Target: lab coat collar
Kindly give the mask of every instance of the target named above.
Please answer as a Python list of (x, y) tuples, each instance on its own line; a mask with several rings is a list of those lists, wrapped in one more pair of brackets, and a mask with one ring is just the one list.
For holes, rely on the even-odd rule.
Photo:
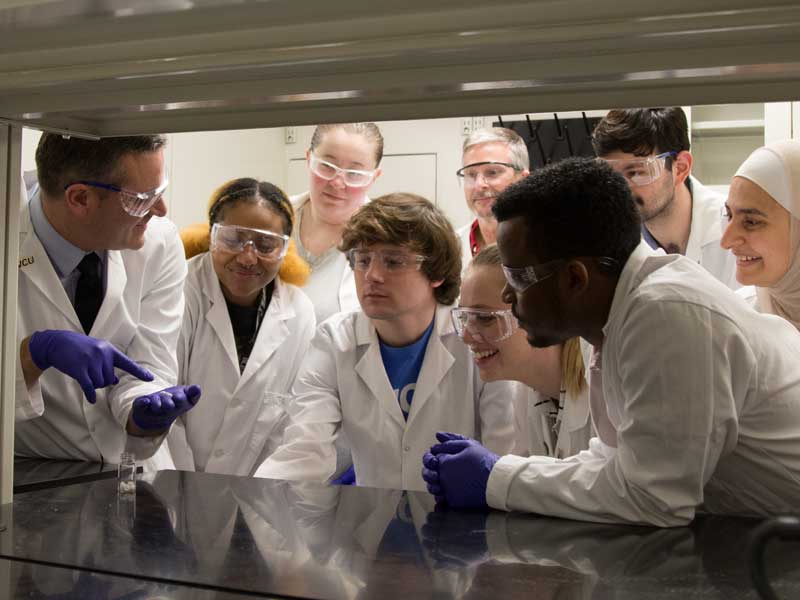
[(20, 243), (19, 256), (19, 273), (27, 277), (55, 307), (72, 323), (76, 331), (83, 331), (81, 324), (51, 261), (33, 229), (27, 204), (22, 212), (20, 220), (20, 239), (24, 240)]
[(692, 196), (692, 202), (691, 227), (685, 255), (696, 262), (701, 261), (703, 248), (710, 244), (719, 245), (723, 230), (722, 225), (721, 206), (723, 202), (721, 197), (692, 177), (690, 176)]
[(280, 347), (290, 334), (288, 323), (296, 314), (289, 297), (290, 289), (277, 276), (274, 281), (273, 294), (266, 312), (262, 320), (255, 343), (253, 347), (244, 371), (237, 387), (240, 388), (256, 374), (265, 363)]
[(641, 279), (639, 276), (641, 269), (647, 259), (655, 256), (666, 257), (662, 252), (658, 252), (650, 248), (644, 240), (641, 240), (639, 244), (630, 255), (623, 268), (616, 286), (612, 303), (607, 320), (602, 329), (604, 337), (608, 336), (609, 328), (621, 306), (629, 294), (639, 283)]
[[(289, 335), (289, 329), (286, 322), (297, 315), (290, 301), (290, 288), (276, 276), (272, 298), (260, 326), (258, 334), (246, 366), (237, 385), (237, 390), (245, 384), (269, 358)], [(211, 253), (207, 252), (202, 259), (201, 278), (201, 288), (210, 305), (206, 317), (220, 340), (234, 369), (239, 372), (239, 365), (233, 331), (227, 306), (218, 278), (214, 270)]]
[(218, 337), (232, 368), (239, 373), (239, 365), (233, 331), (224, 297), (220, 284), (213, 267), (211, 253), (207, 252), (202, 258), (202, 264), (200, 278), (200, 288), (207, 299), (210, 307), (205, 315), (206, 318)]
[[(449, 315), (451, 307), (438, 304), (434, 314), (434, 330), (429, 339), (421, 369), (418, 377), (410, 412), (407, 423), (410, 424), (456, 360), (442, 342), (442, 337), (455, 332)], [(356, 365), (355, 371), (364, 381), (375, 398), (379, 398), (388, 413), (403, 426), (407, 426), (383, 365), (377, 333), (371, 320), (360, 310), (355, 316), (355, 334), (357, 346), (369, 345)]]

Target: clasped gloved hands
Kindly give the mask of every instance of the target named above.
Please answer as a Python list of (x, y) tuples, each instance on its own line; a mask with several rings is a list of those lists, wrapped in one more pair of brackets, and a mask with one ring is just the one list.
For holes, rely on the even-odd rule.
[(35, 365), (42, 371), (53, 367), (76, 380), (82, 389), (89, 403), (96, 403), (95, 389), (117, 384), (119, 380), (113, 369), (118, 368), (144, 381), (151, 381), (155, 378), (151, 372), (140, 366), (108, 342), (104, 340), (87, 336), (76, 332), (63, 330), (45, 330), (35, 332), (30, 338), (28, 345), (30, 356)]
[(167, 429), (177, 417), (191, 409), (198, 401), (201, 395), (201, 388), (195, 384), (187, 386), (175, 386), (138, 397), (134, 400), (131, 412), (133, 423), (142, 430), (160, 430)]
[(435, 496), (437, 502), (445, 502), (450, 506), (456, 508), (482, 508), (487, 506), (486, 497), (486, 490), (490, 472), (500, 457), (488, 450), (475, 440), (456, 434), (444, 432), (439, 432), (435, 435), (440, 443), (433, 446), (423, 457), (422, 477), (426, 481), (429, 492)]

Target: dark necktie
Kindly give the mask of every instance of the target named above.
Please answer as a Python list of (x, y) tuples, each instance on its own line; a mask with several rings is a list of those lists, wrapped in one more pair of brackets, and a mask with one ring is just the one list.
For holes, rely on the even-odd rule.
[(80, 273), (75, 294), (75, 309), (85, 333), (89, 334), (103, 300), (102, 278), (100, 272), (100, 257), (93, 252), (84, 256), (77, 267)]

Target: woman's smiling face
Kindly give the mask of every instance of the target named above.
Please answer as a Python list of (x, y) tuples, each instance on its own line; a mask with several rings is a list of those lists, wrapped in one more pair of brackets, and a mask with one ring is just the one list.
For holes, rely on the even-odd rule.
[[(489, 342), (476, 339), (466, 328), (462, 339), (472, 352), (474, 361), (480, 372), (481, 377), (484, 381), (507, 380), (519, 380), (525, 370), (531, 368), (532, 353), (537, 351), (527, 343), (526, 334), (522, 329), (517, 329), (511, 336), (499, 341)], [(505, 278), (499, 265), (483, 265), (471, 268), (464, 275), (458, 307), (488, 310), (508, 310), (512, 306), (502, 301), (501, 293), (505, 283)]]
[(791, 262), (791, 220), (789, 212), (785, 209), (758, 185), (743, 177), (733, 177), (726, 206), (728, 222), (720, 242), (723, 248), (730, 250), (736, 256), (736, 279), (741, 284), (768, 287), (778, 282), (788, 270)]

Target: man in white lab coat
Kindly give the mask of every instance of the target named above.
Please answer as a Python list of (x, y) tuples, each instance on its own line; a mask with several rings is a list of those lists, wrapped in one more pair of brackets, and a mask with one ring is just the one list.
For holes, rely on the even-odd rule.
[(592, 142), (596, 153), (627, 179), (642, 219), (642, 236), (651, 248), (663, 250), (669, 254), (682, 254), (700, 264), (731, 289), (740, 287), (735, 278), (735, 257), (719, 245), (723, 230), (722, 214), (725, 198), (701, 184), (691, 173), (693, 164), (686, 115), (680, 107), (611, 110), (598, 124), (592, 135)]
[(22, 209), (21, 220), (17, 334), (21, 353), (17, 362), (15, 408), (15, 451), (20, 456), (114, 462), (124, 450), (143, 460), (153, 456), (174, 419), (197, 402), (200, 391), (196, 386), (174, 386), (177, 370), (175, 351), (183, 309), (183, 283), (187, 268), (175, 226), (164, 218), (167, 209), (162, 196), (166, 185), (162, 136), (141, 136), (90, 141), (44, 133), (36, 151), (39, 190)]
[(481, 438), (487, 446), (507, 453), (513, 446), (513, 414), (509, 382), (483, 384), (467, 347), (460, 340), (451, 322), (449, 306), (458, 295), (461, 271), (459, 242), (447, 218), (426, 199), (410, 194), (395, 194), (378, 198), (360, 208), (346, 225), (340, 249), (346, 253), (353, 269), (361, 311), (334, 315), (320, 325), (293, 388), (294, 400), (288, 410), (291, 420), (284, 434), (284, 443), (256, 470), (256, 476), (327, 481), (337, 475), (335, 441), (343, 432), (351, 453), (356, 482), (361, 485), (400, 489), (425, 490), (418, 468), (424, 451), (435, 441), (435, 431), (443, 429)]
[(589, 370), (591, 414), (598, 436), (590, 441), (590, 449), (570, 458), (495, 456), (473, 440), (443, 440), (424, 457), (424, 475), (430, 491), (453, 506), (488, 506), (582, 520), (674, 526), (689, 523), (700, 507), (711, 512), (773, 514), (800, 506), (800, 336), (792, 325), (782, 319), (753, 312), (740, 297), (686, 257), (656, 253), (640, 240), (638, 214), (626, 182), (603, 162), (584, 159), (570, 159), (542, 169), (504, 192), (494, 209), (499, 221), (498, 242), (508, 283), (504, 293), (533, 347), (545, 347), (579, 335), (595, 346)]
[(507, 186), (529, 175), (529, 154), (524, 140), (515, 132), (509, 129), (500, 127), (493, 127), (474, 131), (464, 138), (462, 153), (462, 166), (456, 173), (461, 184), (467, 205), (476, 218), (457, 231), (462, 247), (462, 268), (465, 270), (472, 258), (482, 249), (496, 242), (497, 221), (492, 212), (492, 208), (497, 197)]

